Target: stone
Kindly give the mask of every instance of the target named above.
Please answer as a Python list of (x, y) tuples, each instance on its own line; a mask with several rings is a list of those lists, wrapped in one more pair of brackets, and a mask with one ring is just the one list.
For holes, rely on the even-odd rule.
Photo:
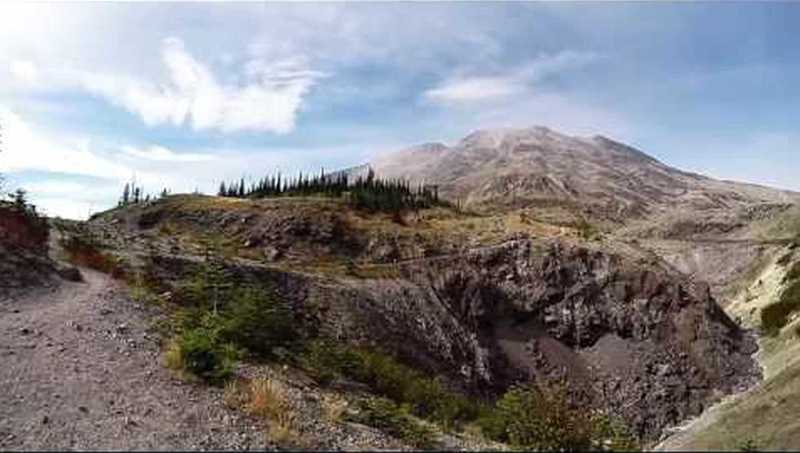
[(61, 267), (56, 269), (57, 274), (63, 279), (68, 281), (79, 282), (84, 281), (83, 277), (79, 269), (69, 266)]
[(279, 259), (282, 255), (281, 251), (275, 247), (271, 246), (268, 246), (263, 249), (263, 255), (267, 261), (275, 261)]

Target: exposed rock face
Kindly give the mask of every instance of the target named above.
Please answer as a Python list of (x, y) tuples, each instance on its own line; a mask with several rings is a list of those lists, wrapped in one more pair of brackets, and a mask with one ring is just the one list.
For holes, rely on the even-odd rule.
[(46, 252), (48, 236), (48, 230), (45, 225), (41, 225), (33, 221), (29, 216), (10, 205), (0, 202), (0, 243), (6, 245), (37, 252)]
[(47, 255), (48, 230), (46, 225), (33, 220), (29, 217), (8, 204), (0, 203), (0, 300), (4, 299), (14, 292), (23, 289), (41, 285), (49, 280), (54, 274), (54, 265)]
[[(566, 379), (587, 398), (622, 416), (639, 435), (655, 440), (663, 429), (700, 413), (716, 396), (748, 386), (760, 372), (751, 356), (757, 348), (754, 340), (727, 317), (712, 298), (707, 285), (694, 282), (654, 264), (635, 262), (602, 252), (556, 242), (542, 244), (520, 241), (463, 257), (417, 261), (399, 266), (404, 278), (396, 280), (372, 280), (329, 278), (278, 271), (258, 266), (232, 266), (238, 278), (271, 283), (295, 308), (296, 317), (306, 332), (387, 350), (420, 368), (448, 377), (453, 384), (477, 395), (497, 395), (516, 381)], [(157, 260), (165, 275), (176, 275), (188, 268), (178, 257)]]
[(663, 428), (700, 413), (717, 391), (727, 393), (749, 386), (760, 372), (751, 356), (756, 350), (755, 340), (732, 322), (711, 297), (708, 285), (691, 281), (657, 266), (631, 262), (597, 251), (555, 243), (546, 251), (534, 251), (527, 241), (514, 246), (448, 263), (437, 263), (422, 279), (430, 281), (464, 325), (474, 326), (484, 346), (497, 352), (509, 364), (511, 372), (493, 362), (489, 378), (503, 386), (518, 378), (536, 379), (566, 377), (574, 384), (584, 384), (593, 389), (595, 398), (622, 415), (637, 432), (648, 438), (656, 438)]

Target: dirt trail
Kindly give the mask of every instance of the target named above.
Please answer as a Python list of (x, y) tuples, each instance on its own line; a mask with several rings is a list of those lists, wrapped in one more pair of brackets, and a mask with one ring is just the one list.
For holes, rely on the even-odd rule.
[(226, 409), (221, 402), (221, 390), (196, 387), (173, 378), (161, 365), (157, 336), (147, 330), (152, 322), (151, 309), (128, 300), (115, 282), (105, 275), (81, 268), (85, 283), (65, 282), (54, 289), (39, 289), (19, 299), (0, 301), (0, 449), (160, 449), (251, 449), (267, 447), (262, 430), (252, 421)]

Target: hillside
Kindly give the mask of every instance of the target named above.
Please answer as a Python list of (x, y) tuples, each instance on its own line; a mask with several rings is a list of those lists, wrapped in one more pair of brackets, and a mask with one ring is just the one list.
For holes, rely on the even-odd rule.
[(76, 281), (80, 277), (75, 269), (57, 262), (49, 256), (50, 231), (47, 219), (38, 216), (29, 206), (6, 202), (0, 202), (0, 274), (0, 303), (10, 299), (14, 296), (31, 288), (44, 288), (58, 284), (59, 277)]
[[(140, 346), (123, 349), (148, 369), (160, 399), (183, 398), (172, 379), (189, 384), (198, 418), (219, 427), (221, 434), (205, 439), (205, 445), (263, 447), (501, 449), (515, 447), (606, 449), (656, 445), (687, 420), (703, 415), (729, 394), (743, 401), (763, 388), (795, 394), (786, 373), (795, 373), (795, 362), (780, 359), (799, 342), (794, 335), (795, 316), (774, 338), (758, 337), (760, 310), (772, 303), (789, 284), (784, 277), (793, 268), (798, 216), (794, 193), (712, 179), (675, 170), (634, 149), (604, 138), (574, 139), (542, 128), (476, 132), (454, 146), (424, 145), (345, 172), (354, 175), (370, 171), (437, 185), (451, 202), (397, 211), (370, 210), (353, 203), (348, 193), (249, 198), (176, 195), (125, 205), (95, 215), (87, 222), (58, 222), (48, 245), (38, 243), (39, 254), (68, 259), (82, 267), (87, 284), (56, 284), (53, 295), (74, 300), (50, 307), (36, 295), (14, 299), (26, 309), (22, 318), (0, 318), (16, 329), (20, 319), (39, 325), (39, 309), (58, 324), (80, 322), (106, 326), (85, 346), (101, 350), (108, 338)], [(169, 406), (156, 415), (138, 414), (136, 419), (172, 445), (191, 446), (191, 429), (169, 425), (183, 416), (179, 407)], [(550, 444), (542, 431), (522, 439), (505, 427), (531, 416), (520, 428), (526, 433), (539, 423), (561, 429)], [(155, 445), (130, 428), (122, 437), (110, 437), (108, 445)], [(722, 434), (707, 440), (699, 434), (678, 444), (732, 448)], [(28, 361), (33, 380), (50, 373), (36, 354), (13, 352)], [(543, 393), (520, 398), (518, 384), (534, 383)], [(137, 332), (108, 323), (124, 312)], [(141, 400), (123, 387), (117, 390), (129, 401)], [(737, 412), (727, 420), (753, 416), (750, 409)], [(68, 329), (60, 341), (77, 342), (75, 333)], [(151, 365), (157, 353), (168, 370)], [(245, 438), (261, 430), (268, 433), (263, 439)], [(9, 446), (40, 444), (13, 439)], [(225, 392), (212, 390), (224, 382)]]
[(144, 270), (170, 292), (202, 258), (204, 237), (219, 237), (229, 272), (239, 281), (269, 282), (290, 304), (305, 333), (362, 347), (374, 345), (418, 369), (440, 376), (454, 388), (480, 398), (496, 398), (515, 382), (531, 380), (544, 383), (565, 378), (585, 402), (621, 417), (642, 440), (656, 440), (664, 429), (700, 412), (717, 397), (749, 386), (759, 374), (750, 356), (755, 350), (755, 342), (723, 313), (704, 285), (691, 281), (645, 251), (617, 241), (588, 241), (581, 230), (524, 218), (517, 213), (477, 214), (441, 207), (410, 214), (400, 223), (390, 215), (362, 213), (335, 199), (305, 197), (250, 200), (197, 196), (171, 196), (154, 203), (115, 210), (97, 216), (86, 226), (127, 264)]

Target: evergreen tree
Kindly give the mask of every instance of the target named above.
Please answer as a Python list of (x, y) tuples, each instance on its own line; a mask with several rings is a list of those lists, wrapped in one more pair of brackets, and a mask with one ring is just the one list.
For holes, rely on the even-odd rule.
[(120, 205), (122, 206), (126, 206), (129, 204), (130, 200), (130, 184), (126, 183), (123, 190), (123, 193)]

